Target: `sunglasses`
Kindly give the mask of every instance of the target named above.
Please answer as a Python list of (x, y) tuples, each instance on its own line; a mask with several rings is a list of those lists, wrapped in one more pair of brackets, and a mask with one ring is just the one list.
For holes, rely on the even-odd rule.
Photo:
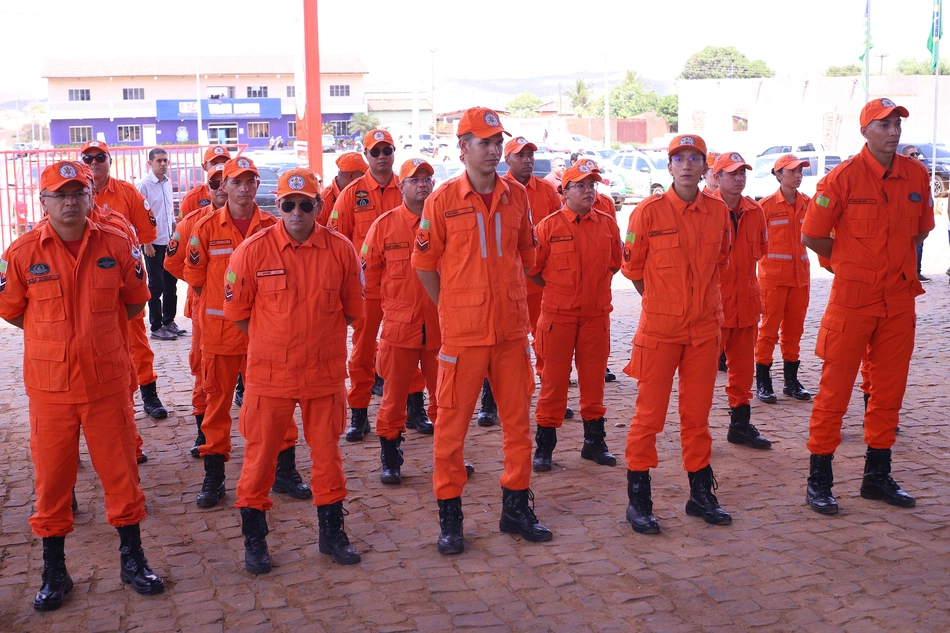
[(374, 158), (378, 158), (382, 154), (386, 156), (391, 156), (394, 152), (394, 148), (391, 146), (387, 146), (381, 150), (377, 148), (370, 149), (370, 155)]
[(921, 156), (922, 154), (918, 152), (913, 152), (908, 155), (911, 157), (917, 158)]
[(107, 154), (103, 153), (94, 155), (90, 155), (84, 154), (81, 158), (86, 165), (90, 165), (94, 162), (100, 163), (104, 163), (107, 159)]
[(301, 211), (308, 214), (312, 212), (315, 207), (315, 203), (308, 200), (298, 202), (290, 201), (283, 201), (280, 205), (281, 210), (285, 213), (292, 213), (295, 207), (299, 207)]
[(216, 190), (220, 187), (223, 180), (221, 179), (210, 179), (207, 183), (208, 187), (212, 190)]

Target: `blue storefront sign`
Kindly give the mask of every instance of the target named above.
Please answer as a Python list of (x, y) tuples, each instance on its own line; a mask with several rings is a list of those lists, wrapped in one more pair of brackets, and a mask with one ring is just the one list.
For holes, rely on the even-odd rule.
[[(281, 100), (277, 98), (264, 98), (260, 99), (229, 99), (201, 100), (202, 116), (203, 120), (230, 119), (279, 119), (281, 115)], [(196, 120), (198, 102), (193, 100), (156, 100), (156, 117), (158, 121), (167, 120)]]

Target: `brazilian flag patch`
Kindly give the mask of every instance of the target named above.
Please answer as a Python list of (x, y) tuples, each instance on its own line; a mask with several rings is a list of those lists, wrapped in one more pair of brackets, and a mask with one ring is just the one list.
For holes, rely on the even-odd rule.
[(625, 242), (632, 244), (634, 244), (635, 243), (636, 235), (633, 231), (628, 231), (625, 238)]
[(427, 219), (422, 219), (420, 223), (420, 229), (423, 230), (429, 230), (430, 228), (430, 221)]
[(361, 253), (364, 255), (368, 253), (368, 245), (364, 243), (361, 247)]
[(236, 276), (234, 272), (230, 270), (229, 269), (226, 275), (226, 280), (230, 283), (236, 283)]
[(199, 246), (199, 240), (197, 236), (192, 236), (190, 239), (190, 245), (193, 246)]
[(816, 205), (821, 206), (819, 207), (827, 208), (831, 202), (830, 198), (820, 194), (816, 200)]

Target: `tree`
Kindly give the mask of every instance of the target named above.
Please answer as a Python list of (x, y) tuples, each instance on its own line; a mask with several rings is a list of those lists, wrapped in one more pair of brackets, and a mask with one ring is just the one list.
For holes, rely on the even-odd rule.
[(829, 66), (825, 73), (825, 77), (846, 77), (859, 76), (863, 74), (864, 68), (856, 63), (843, 66)]
[(734, 47), (718, 47), (708, 46), (701, 51), (691, 56), (686, 62), (683, 70), (678, 78), (687, 80), (700, 79), (746, 78), (770, 77), (774, 76), (775, 72), (768, 68), (763, 60), (750, 60)]
[[(622, 83), (610, 89), (610, 117), (615, 118), (629, 118), (650, 111), (656, 111), (659, 105), (660, 99), (656, 93), (646, 88), (643, 81), (635, 71), (628, 70)], [(604, 101), (602, 97), (593, 102), (591, 109), (593, 116), (602, 117), (604, 113)]]
[[(930, 60), (924, 60), (918, 61), (912, 58), (904, 58), (897, 64), (897, 72), (901, 75), (932, 75), (930, 68)], [(950, 75), (950, 61), (941, 58), (939, 69), (940, 76)]]
[(670, 132), (678, 132), (678, 94), (672, 94), (661, 97), (656, 112), (666, 120), (670, 127)]
[(378, 118), (372, 115), (361, 113), (355, 113), (351, 115), (348, 128), (350, 134), (356, 133), (363, 134), (379, 126), (379, 122)]
[(514, 116), (524, 118), (538, 116), (537, 109), (543, 104), (543, 100), (530, 92), (524, 91), (518, 95), (506, 105), (506, 109)]
[(566, 94), (571, 99), (571, 106), (575, 113), (580, 116), (587, 116), (590, 112), (592, 108), (591, 93), (591, 87), (582, 79), (577, 79), (575, 85), (567, 89)]

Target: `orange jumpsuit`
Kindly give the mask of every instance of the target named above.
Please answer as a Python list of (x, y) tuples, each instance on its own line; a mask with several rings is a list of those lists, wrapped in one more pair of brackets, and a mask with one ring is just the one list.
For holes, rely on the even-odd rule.
[(135, 445), (135, 427), (131, 396), (127, 305), (142, 304), (150, 298), (143, 271), (127, 237), (119, 230), (87, 219), (79, 255), (75, 258), (47, 222), (13, 242), (0, 262), (0, 317), (9, 320), (23, 315), (24, 345), (23, 377), (28, 398), (36, 501), (30, 524), (37, 537), (64, 536), (72, 531), (71, 491), (76, 483), (80, 432), (82, 428), (93, 465), (104, 488), (107, 522), (116, 527), (138, 524), (145, 516), (145, 498), (138, 484)]
[(681, 440), (684, 470), (698, 472), (710, 463), (712, 442), (708, 421), (714, 391), (723, 318), (719, 275), (727, 268), (730, 245), (730, 222), (726, 206), (721, 199), (700, 192), (693, 203), (682, 201), (671, 187), (666, 193), (643, 200), (633, 211), (624, 243), (622, 273), (631, 280), (642, 280), (644, 285), (641, 313), (633, 343), (632, 358), (623, 371), (638, 381), (636, 407), (626, 445), (627, 469), (634, 471), (644, 471), (657, 466), (656, 436), (664, 427), (675, 371), (679, 373), (679, 407)]
[(376, 434), (392, 441), (405, 429), (407, 400), (414, 374), (420, 367), (430, 396), (427, 416), (434, 423), (437, 418), (437, 398), (438, 353), (441, 343), (438, 310), (410, 265), (412, 246), (421, 219), (403, 205), (385, 213), (373, 223), (360, 251), (365, 278), (367, 300), (381, 299), (383, 319), (376, 365), (386, 385), (376, 419)]
[[(358, 252), (372, 223), (383, 213), (399, 206), (402, 202), (402, 196), (397, 186), (399, 177), (395, 173), (385, 187), (381, 186), (369, 172), (351, 183), (342, 191), (333, 208), (327, 226), (338, 231), (350, 240)], [(352, 349), (348, 364), (350, 383), (347, 398), (350, 409), (363, 409), (368, 407), (371, 396), (370, 390), (374, 383), (374, 364), (377, 337), (382, 316), (380, 300), (367, 298), (364, 308), (364, 316), (353, 324)], [(423, 385), (418, 385), (417, 391), (421, 391)]]
[(596, 420), (604, 416), (604, 376), (610, 351), (611, 279), (621, 265), (621, 245), (618, 226), (610, 217), (593, 209), (582, 218), (565, 206), (556, 213), (541, 221), (536, 228), (538, 244), (537, 261), (529, 274), (541, 275), (545, 282), (540, 319), (537, 326), (536, 345), (545, 361), (541, 370), (541, 388), (534, 415), (539, 426), (560, 428), (565, 413), (572, 362), (576, 356), (582, 420)]
[(779, 330), (781, 327), (781, 351), (783, 360), (791, 362), (799, 361), (800, 344), (809, 300), (810, 286), (810, 264), (807, 252), (801, 241), (801, 226), (804, 221), (805, 211), (810, 198), (796, 191), (795, 204), (788, 204), (780, 190), (761, 200), (760, 204), (768, 222), (768, 252), (758, 265), (758, 277), (762, 295), (763, 313), (755, 349), (755, 362), (764, 365), (772, 365), (775, 345), (779, 340)]
[(323, 204), (320, 214), (317, 218), (317, 223), (323, 226), (327, 226), (331, 214), (335, 206), (336, 201), (339, 197), (341, 191), (338, 186), (335, 178), (333, 178), (328, 186), (323, 189), (320, 194)]
[(935, 224), (928, 172), (918, 161), (897, 154), (888, 171), (865, 148), (822, 179), (808, 207), (801, 233), (814, 238), (826, 238), (834, 231), (831, 264), (835, 272), (829, 302), (818, 333), (816, 353), (823, 361), (821, 378), (811, 415), (807, 448), (813, 455), (833, 454), (839, 444), (842, 419), (847, 410), (858, 369), (866, 352), (871, 395), (864, 418), (865, 442), (872, 449), (889, 449), (894, 443), (913, 348), (916, 321), (915, 297), (924, 293), (916, 274), (915, 235), (932, 230)]
[(183, 218), (195, 211), (202, 208), (209, 210), (212, 206), (212, 195), (206, 183), (203, 183), (194, 187), (189, 191), (185, 195), (180, 201), (178, 217)]
[[(762, 309), (759, 285), (756, 275), (756, 262), (764, 256), (768, 247), (767, 231), (765, 217), (761, 207), (751, 198), (742, 196), (738, 209), (730, 210), (732, 244), (728, 267), (721, 276), (721, 287), (723, 318), (721, 347), (729, 361), (726, 391), (730, 408), (735, 408), (749, 403), (752, 395), (751, 390), (754, 378), (754, 355), (758, 325)], [(721, 199), (718, 189), (715, 196)]]
[[(235, 226), (226, 205), (196, 222), (189, 242), (184, 272), (186, 282), (193, 288), (202, 288), (200, 318), (203, 385), (206, 398), (206, 413), (201, 429), (207, 441), (200, 449), (200, 456), (221, 454), (229, 459), (231, 448), (231, 399), (237, 380), (238, 373), (243, 373), (246, 361), (247, 335), (240, 331), (233, 322), (225, 318), (223, 309), (226, 297), (224, 281), (232, 252), (246, 239)], [(273, 216), (262, 211), (256, 206), (247, 234), (247, 238), (278, 221)], [(296, 426), (293, 438), (283, 449), (294, 445), (296, 438)]]
[(525, 271), (535, 265), (536, 249), (525, 187), (506, 179), (496, 178), (490, 207), (486, 207), (481, 195), (474, 191), (465, 173), (443, 183), (426, 201), (411, 260), (414, 269), (441, 272), (441, 293), (438, 305), (443, 342), (439, 357), (438, 398), (439, 412), (434, 434), (433, 486), (436, 498), (444, 500), (460, 496), (467, 479), (463, 456), (464, 442), (485, 375), (489, 378), (503, 425), (504, 472), (501, 478), (502, 487), (512, 490), (528, 489), (531, 470), (530, 402), (534, 387), (527, 337), (529, 330)]
[(274, 482), (278, 456), (287, 446), (287, 438), (297, 434), (294, 411), (300, 404), (305, 438), (311, 449), (313, 466), (311, 484), (315, 506), (331, 504), (346, 498), (345, 480), (338, 442), (345, 425), (346, 317), (358, 317), (363, 305), (360, 267), (353, 246), (341, 236), (318, 225), (304, 243), (294, 241), (280, 222), (246, 239), (231, 256), (227, 274), (221, 281), (224, 317), (230, 321), (249, 320), (245, 401), (241, 410), (239, 431), (246, 440), (244, 462), (237, 488), (237, 506), (268, 511), (273, 504), (269, 493)]

